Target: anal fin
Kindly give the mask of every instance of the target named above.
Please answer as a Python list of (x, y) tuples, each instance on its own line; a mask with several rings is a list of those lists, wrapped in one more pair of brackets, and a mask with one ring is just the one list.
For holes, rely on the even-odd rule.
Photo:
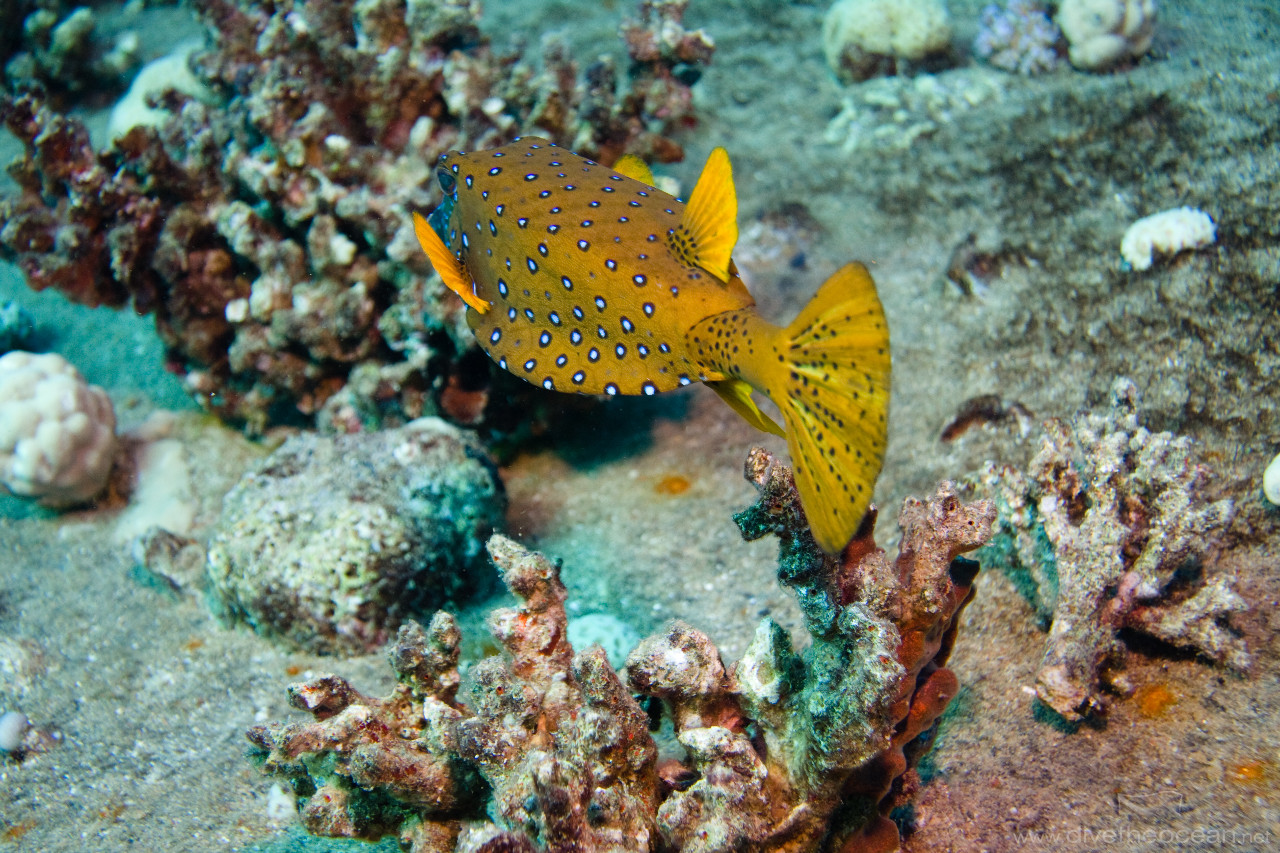
[(751, 396), (752, 386), (740, 379), (727, 379), (705, 383), (710, 387), (737, 413), (752, 426), (764, 432), (785, 438), (784, 429), (758, 408)]
[(486, 313), (492, 305), (475, 293), (472, 278), (462, 263), (449, 249), (423, 216), (414, 211), (413, 218), (415, 233), (423, 249), (434, 268), (448, 288), (462, 298), (466, 304), (481, 314)]

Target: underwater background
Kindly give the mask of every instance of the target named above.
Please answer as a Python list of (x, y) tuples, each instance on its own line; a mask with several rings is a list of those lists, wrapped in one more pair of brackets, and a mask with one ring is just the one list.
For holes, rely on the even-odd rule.
[[(285, 688), (332, 672), (369, 696), (396, 695), (384, 648), (405, 618), (427, 624), (438, 607), (457, 615), (463, 702), (507, 644), (490, 638), (486, 615), (513, 604), (483, 552), (491, 530), (559, 562), (570, 641), (602, 644), (618, 669), (633, 646), (678, 618), (705, 633), (727, 665), (752, 656), (762, 618), (776, 621), (801, 651), (824, 636), (780, 579), (775, 537), (745, 541), (733, 517), (759, 497), (742, 469), (753, 445), (785, 458), (784, 440), (755, 431), (701, 385), (654, 397), (581, 399), (528, 386), (489, 363), (413, 239), (409, 215), (440, 203), (434, 160), (448, 148), (487, 148), (533, 132), (606, 163), (631, 152), (651, 163), (658, 188), (686, 196), (717, 145), (731, 156), (741, 229), (733, 260), (765, 316), (787, 323), (840, 265), (858, 259), (871, 269), (890, 326), (893, 366), (888, 452), (876, 488), (878, 546), (898, 553), (900, 506), (953, 480), (955, 499), (990, 513), (971, 600), (941, 619), (958, 688), (895, 780), (893, 820), (905, 850), (1124, 849), (1274, 849), (1280, 836), (1277, 629), (1280, 474), (1280, 9), (1270, 2), (970, 2), (702, 2), (236, 2), (3, 3), (7, 94), (0, 160), (16, 161), (0, 202), (0, 340), (6, 349), (59, 354), (111, 400), (116, 425), (93, 501), (0, 496), (0, 842), (17, 850), (367, 850), (365, 844), (308, 835), (298, 813), (327, 769), (262, 770), (271, 725), (309, 720)], [(44, 401), (0, 366), (0, 439), (35, 427)], [(680, 842), (689, 849), (787, 849), (781, 841)], [(397, 828), (372, 821), (353, 833), (395, 850)], [(1072, 9), (1111, 38), (1067, 38)], [(668, 722), (657, 734), (659, 759), (685, 760)], [(474, 801), (460, 820), (519, 823)], [(422, 806), (379, 799), (380, 821)], [(886, 849), (851, 835), (822, 849)], [(150, 68), (151, 101), (125, 94)], [(664, 780), (664, 797), (713, 776)]]

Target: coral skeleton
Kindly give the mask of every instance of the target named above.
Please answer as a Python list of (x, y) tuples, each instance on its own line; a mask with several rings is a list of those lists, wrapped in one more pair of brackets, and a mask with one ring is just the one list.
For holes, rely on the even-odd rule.
[[(900, 840), (889, 810), (909, 800), (919, 783), (913, 767), (931, 743), (937, 720), (958, 688), (957, 676), (945, 666), (954, 642), (958, 613), (970, 596), (977, 563), (959, 556), (984, 543), (995, 513), (990, 502), (962, 503), (947, 482), (927, 501), (908, 499), (901, 513), (902, 547), (892, 562), (874, 543), (874, 510), (841, 558), (825, 557), (810, 535), (789, 469), (758, 447), (748, 458), (747, 477), (760, 489), (760, 500), (735, 518), (747, 540), (774, 534), (780, 538), (779, 579), (797, 593), (812, 642), (798, 654), (781, 625), (765, 619), (741, 662), (728, 668), (708, 635), (678, 620), (640, 644), (628, 658), (624, 682), (598, 646), (575, 652), (566, 636), (565, 592), (556, 563), (499, 535), (489, 540), (489, 552), (520, 605), (492, 613), (488, 624), (505, 651), (473, 666), (463, 701), (459, 699), (459, 631), (452, 616), (438, 612), (425, 630), (414, 622), (403, 625), (389, 656), (399, 684), (385, 700), (367, 697), (337, 676), (323, 675), (290, 687), (291, 702), (315, 720), (256, 726), (248, 732), (268, 772), (288, 778), (299, 795), (304, 825), (315, 834), (372, 839), (397, 834), (404, 849), (415, 851), (726, 851), (893, 850)], [(673, 729), (680, 755), (662, 756), (651, 733), (659, 718)]]
[(1036, 685), (1037, 697), (1071, 722), (1105, 709), (1100, 680), (1113, 677), (1124, 650), (1117, 633), (1127, 628), (1179, 647), (1192, 649), (1215, 662), (1243, 671), (1251, 665), (1243, 640), (1231, 628), (1227, 617), (1248, 607), (1222, 577), (1204, 577), (1200, 563), (1209, 555), (1235, 512), (1231, 501), (1205, 498), (1209, 470), (1194, 460), (1192, 439), (1165, 432), (1152, 432), (1139, 425), (1139, 395), (1133, 382), (1121, 378), (1113, 384), (1110, 412), (1086, 416), (1071, 425), (1055, 418), (1045, 423), (1042, 445), (1025, 473), (1007, 466), (989, 466), (981, 478), (1000, 511), (992, 542), (981, 553), (989, 565), (1002, 565), (1025, 584), (1042, 616), (1052, 621)]

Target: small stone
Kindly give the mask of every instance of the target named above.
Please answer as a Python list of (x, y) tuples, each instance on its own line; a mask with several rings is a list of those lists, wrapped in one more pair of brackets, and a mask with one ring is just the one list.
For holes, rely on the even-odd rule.
[(9, 752), (18, 751), (22, 747), (29, 724), (28, 718), (23, 713), (16, 711), (9, 711), (0, 715), (0, 751)]
[(1280, 454), (1277, 454), (1266, 468), (1263, 477), (1263, 491), (1266, 498), (1271, 504), (1280, 506)]

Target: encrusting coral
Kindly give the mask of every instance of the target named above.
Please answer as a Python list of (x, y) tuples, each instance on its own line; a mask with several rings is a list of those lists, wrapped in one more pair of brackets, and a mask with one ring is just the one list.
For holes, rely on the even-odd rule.
[(994, 534), (982, 557), (991, 565), (1002, 565), (1021, 581), (1043, 616), (1052, 620), (1036, 687), (1038, 698), (1070, 721), (1104, 709), (1100, 679), (1116, 680), (1115, 668), (1123, 649), (1117, 633), (1128, 628), (1182, 648), (1192, 649), (1214, 661), (1244, 671), (1251, 663), (1242, 639), (1228, 626), (1229, 615), (1248, 608), (1223, 577), (1205, 577), (1199, 564), (1225, 530), (1235, 511), (1231, 501), (1205, 498), (1209, 471), (1193, 459), (1193, 441), (1167, 432), (1154, 433), (1139, 425), (1137, 387), (1125, 378), (1114, 383), (1109, 413), (1083, 417), (1071, 425), (1055, 418), (1046, 422), (1042, 446), (1025, 473), (1007, 466), (990, 466), (982, 476), (980, 490), (992, 494), (1000, 513)]
[[(394, 834), (411, 851), (726, 851), (893, 850), (900, 838), (888, 811), (909, 799), (918, 783), (912, 767), (930, 744), (935, 723), (959, 684), (945, 665), (978, 564), (959, 556), (983, 544), (995, 513), (989, 502), (962, 503), (946, 482), (929, 501), (908, 500), (903, 508), (901, 553), (891, 562), (873, 541), (874, 513), (840, 559), (824, 556), (808, 531), (790, 470), (759, 448), (748, 459), (747, 474), (762, 492), (757, 504), (735, 517), (746, 539), (776, 534), (781, 542), (779, 577), (799, 598), (813, 643), (797, 654), (782, 627), (766, 619), (737, 667), (727, 669), (710, 637), (680, 621), (641, 643), (628, 659), (624, 684), (597, 645), (576, 653), (566, 638), (565, 592), (555, 563), (498, 535), (489, 541), (491, 555), (520, 605), (491, 614), (489, 627), (507, 652), (474, 665), (464, 704), (458, 700), (460, 634), (451, 615), (438, 612), (426, 629), (406, 623), (390, 653), (399, 684), (387, 699), (370, 699), (336, 676), (326, 675), (290, 687), (291, 702), (316, 720), (254, 727), (249, 734), (269, 772), (288, 777), (301, 797), (302, 822), (315, 834), (373, 839)], [(658, 714), (669, 719), (684, 754), (663, 758), (650, 732)]]
[(410, 211), (429, 209), (438, 199), (433, 180), (436, 157), (450, 148), (485, 148), (532, 131), (610, 161), (625, 150), (665, 162), (683, 155), (668, 133), (692, 120), (688, 71), (711, 56), (711, 40), (679, 24), (686, 2), (645, 3), (642, 18), (623, 33), (634, 52), (625, 87), (609, 62), (595, 62), (580, 79), (562, 48), (551, 48), (541, 73), (519, 56), (495, 52), (478, 30), (478, 4), (467, 0), (341, 0), (323, 3), (202, 0), (193, 4), (210, 33), (213, 47), (190, 60), (197, 77), (222, 103), (208, 104), (174, 91), (159, 100), (171, 117), (158, 128), (139, 126), (96, 153), (83, 125), (30, 94), (0, 102), (0, 119), (25, 146), (25, 155), (10, 168), (21, 192), (0, 200), (0, 252), (20, 265), (33, 289), (56, 288), (77, 302), (153, 312), (172, 367), (203, 406), (261, 431), (271, 423), (309, 421), (343, 432), (444, 411), (460, 420), (479, 420), (476, 402), (446, 390), (486, 388), (484, 362), (462, 358), (472, 344), (460, 320), (460, 304), (435, 283), (413, 236)]

